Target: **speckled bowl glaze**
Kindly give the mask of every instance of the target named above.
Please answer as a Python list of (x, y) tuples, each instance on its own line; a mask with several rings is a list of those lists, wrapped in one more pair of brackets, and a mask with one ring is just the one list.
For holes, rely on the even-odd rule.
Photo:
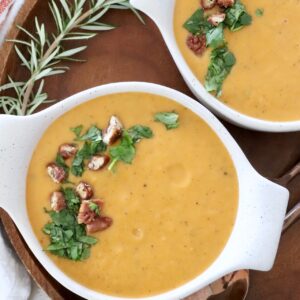
[(124, 300), (124, 298), (109, 296), (84, 287), (67, 276), (57, 267), (45, 253), (33, 232), (28, 218), (26, 206), (26, 180), (27, 172), (33, 151), (44, 132), (53, 121), (77, 105), (103, 95), (127, 92), (141, 92), (164, 96), (190, 109), (210, 126), (226, 147), (234, 163), (238, 175), (239, 193), (239, 200), (237, 216), (233, 230), (224, 249), (212, 265), (205, 271), (191, 281), (175, 289), (159, 295), (138, 299), (149, 300), (162, 300), (180, 299), (193, 293), (226, 274), (239, 269), (269, 270), (273, 265), (280, 237), (289, 195), (286, 189), (262, 177), (254, 170), (237, 144), (225, 128), (212, 113), (196, 101), (177, 91), (161, 86), (149, 83), (127, 82), (100, 86), (84, 91), (56, 104), (45, 110), (30, 116), (23, 117), (0, 115), (0, 206), (9, 213), (31, 250), (40, 262), (53, 277), (67, 288), (85, 298), (90, 299)]
[(223, 103), (211, 94), (206, 91), (203, 85), (193, 73), (189, 67), (180, 51), (175, 38), (173, 20), (176, 0), (130, 0), (130, 3), (136, 8), (140, 10), (150, 17), (155, 22), (159, 29), (174, 60), (186, 83), (197, 98), (208, 108), (222, 118), (238, 126), (261, 131), (274, 132), (283, 132), (296, 131), (300, 130), (300, 121), (277, 122), (273, 121), (268, 121), (248, 116), (233, 109)]

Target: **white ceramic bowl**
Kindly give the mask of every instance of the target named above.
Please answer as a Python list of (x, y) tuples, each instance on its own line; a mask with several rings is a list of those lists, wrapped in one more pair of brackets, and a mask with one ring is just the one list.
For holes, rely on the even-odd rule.
[(286, 189), (265, 179), (254, 170), (237, 144), (217, 118), (199, 103), (179, 92), (162, 86), (146, 83), (132, 82), (128, 83), (116, 83), (98, 87), (82, 92), (54, 105), (47, 109), (32, 116), (20, 117), (4, 115), (0, 115), (0, 206), (6, 210), (12, 218), (31, 250), (40, 262), (51, 275), (68, 289), (87, 299), (103, 299), (118, 300), (123, 299), (102, 294), (87, 288), (74, 281), (57, 268), (45, 253), (34, 234), (29, 221), (26, 208), (26, 181), (27, 171), (33, 151), (44, 132), (53, 121), (67, 111), (82, 103), (99, 96), (124, 92), (144, 92), (164, 96), (187, 107), (205, 121), (217, 134), (228, 150), (237, 170), (239, 187), (239, 201), (237, 217), (232, 233), (223, 251), (212, 265), (204, 272), (196, 278), (186, 284), (164, 294), (141, 299), (162, 300), (181, 299), (205, 286), (224, 275), (235, 270), (243, 268), (261, 270), (269, 270), (273, 264), (277, 249), (289, 195)]
[(150, 17), (156, 23), (177, 66), (187, 84), (196, 97), (206, 106), (219, 116), (236, 125), (243, 127), (261, 131), (276, 132), (283, 132), (296, 131), (300, 130), (300, 121), (280, 122), (267, 121), (248, 116), (237, 111), (224, 104), (212, 95), (206, 91), (204, 87), (191, 70), (187, 64), (178, 47), (174, 33), (174, 12), (176, 0), (130, 0), (130, 3), (136, 8), (140, 10)]

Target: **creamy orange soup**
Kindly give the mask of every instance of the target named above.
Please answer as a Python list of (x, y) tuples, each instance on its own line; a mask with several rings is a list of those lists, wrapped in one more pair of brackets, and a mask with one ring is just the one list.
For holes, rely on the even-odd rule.
[[(91, 289), (112, 295), (134, 297), (154, 295), (177, 287), (194, 278), (206, 269), (218, 256), (224, 247), (231, 233), (236, 216), (238, 201), (238, 185), (236, 171), (230, 156), (220, 140), (207, 124), (188, 109), (168, 99), (154, 95), (137, 93), (126, 93), (101, 97), (76, 107), (55, 121), (47, 130), (41, 139), (33, 155), (27, 178), (27, 204), (28, 214), (34, 231), (41, 245), (45, 249), (49, 243), (49, 237), (42, 232), (42, 227), (49, 221), (49, 217), (42, 208), (50, 208), (48, 195), (59, 187), (49, 179), (45, 167), (53, 158), (59, 145), (73, 140), (74, 134), (68, 129), (80, 124), (88, 127), (93, 123), (104, 129), (111, 115), (117, 115), (127, 127), (137, 124), (147, 125), (154, 131), (154, 137), (137, 144), (137, 154), (132, 165), (119, 162), (114, 173), (106, 169), (96, 172), (86, 171), (82, 178), (93, 185), (95, 191), (105, 202), (105, 213), (114, 219), (113, 225), (107, 230), (93, 235), (100, 240), (91, 250), (91, 257), (84, 261), (75, 262), (49, 254), (50, 259), (66, 274), (81, 284)], [(153, 115), (158, 112), (175, 110), (180, 115), (180, 124), (177, 129), (167, 130), (164, 125), (153, 121)], [(71, 176), (69, 180), (75, 183), (80, 179)]]
[[(223, 85), (223, 93), (220, 99), (223, 103), (240, 112), (250, 116), (262, 119), (276, 121), (291, 121), (300, 119), (300, 87), (299, 83), (300, 75), (300, 32), (299, 27), (300, 1), (296, 0), (282, 1), (258, 0), (241, 0), (253, 18), (252, 24), (236, 32), (230, 32), (226, 29), (225, 38), (230, 49), (236, 57), (237, 61)], [(180, 49), (187, 63), (198, 79), (203, 82), (208, 68), (210, 49), (201, 57), (195, 55), (187, 48), (186, 43), (188, 32), (182, 26), (185, 22), (199, 6), (199, 0), (176, 0), (174, 19), (175, 35)], [(264, 16), (256, 16), (256, 9), (264, 9)]]

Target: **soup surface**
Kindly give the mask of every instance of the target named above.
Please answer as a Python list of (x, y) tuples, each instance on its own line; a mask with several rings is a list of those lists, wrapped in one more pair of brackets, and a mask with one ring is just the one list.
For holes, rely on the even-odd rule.
[[(237, 61), (223, 85), (223, 92), (220, 98), (222, 102), (236, 110), (247, 115), (262, 119), (276, 121), (291, 121), (300, 119), (300, 87), (299, 83), (300, 73), (300, 32), (299, 27), (300, 1), (296, 0), (282, 1), (258, 0), (241, 0), (253, 18), (252, 24), (236, 32), (231, 32), (226, 28), (225, 33), (225, 38), (228, 43), (228, 47), (234, 54)], [(209, 62), (210, 50), (206, 51), (204, 55), (200, 57), (195, 55), (186, 45), (188, 33), (183, 27), (184, 22), (199, 8), (199, 0), (176, 0), (176, 5), (174, 18), (175, 33), (178, 45), (188, 65), (200, 81), (204, 82)], [(256, 9), (264, 10), (263, 16), (256, 16)]]
[[(69, 128), (81, 124), (87, 127), (95, 123), (101, 128), (105, 127), (111, 115), (117, 115), (126, 127), (136, 124), (144, 124), (153, 129), (154, 137), (137, 144), (137, 154), (132, 164), (119, 163), (114, 173), (106, 169), (98, 172), (86, 171), (82, 178), (93, 185), (96, 193), (105, 200), (105, 212), (114, 219), (113, 225), (107, 230), (93, 235), (100, 240), (91, 250), (91, 256), (87, 260), (76, 262), (49, 254), (49, 256), (60, 269), (72, 278), (83, 285), (94, 290), (113, 295), (133, 297), (154, 295), (175, 288), (200, 274), (215, 260), (224, 247), (231, 233), (236, 216), (238, 201), (238, 185), (236, 171), (230, 156), (220, 140), (207, 124), (188, 109), (166, 98), (154, 95), (138, 93), (125, 93), (101, 97), (76, 107), (55, 121), (47, 130), (41, 139), (34, 153), (30, 164), (27, 181), (27, 207), (30, 220), (34, 231), (43, 248), (49, 244), (49, 238), (42, 232), (42, 228), (49, 218), (43, 209), (49, 207), (49, 194), (58, 187), (48, 177), (45, 167), (56, 152), (58, 145), (73, 140), (74, 135)], [(180, 115), (180, 124), (178, 128), (167, 131), (163, 124), (153, 121), (153, 115), (160, 111), (174, 111)], [(76, 183), (80, 179), (71, 176), (70, 181)]]

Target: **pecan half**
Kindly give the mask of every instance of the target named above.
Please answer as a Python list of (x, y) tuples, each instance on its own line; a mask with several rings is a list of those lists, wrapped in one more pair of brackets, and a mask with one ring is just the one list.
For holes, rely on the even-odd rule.
[(68, 143), (60, 145), (58, 152), (64, 159), (68, 159), (74, 156), (77, 152), (77, 146), (74, 144), (66, 144)]
[(208, 9), (212, 9), (216, 4), (217, 0), (201, 0), (201, 4), (202, 8), (206, 10)]
[(221, 7), (225, 8), (232, 7), (234, 5), (235, 1), (236, 0), (217, 0), (217, 4)]
[(56, 164), (57, 163), (52, 162), (47, 165), (47, 172), (48, 174), (55, 183), (61, 183), (67, 178), (67, 174), (64, 169)]
[(105, 216), (99, 216), (101, 217), (97, 217), (94, 221), (89, 224), (87, 224), (86, 229), (88, 234), (94, 233), (96, 232), (105, 230), (111, 226), (113, 222), (112, 218)]
[(110, 160), (110, 157), (107, 155), (95, 155), (97, 156), (92, 156), (92, 157), (88, 163), (88, 169), (94, 171), (95, 171), (99, 170), (103, 168), (107, 165)]
[(208, 19), (208, 23), (209, 21), (213, 26), (217, 26), (225, 20), (226, 16), (226, 14), (224, 13), (217, 13), (219, 14), (215, 14), (211, 15)]
[(56, 191), (52, 193), (50, 197), (50, 205), (53, 211), (54, 210), (56, 212), (60, 212), (62, 210), (66, 208), (66, 203), (65, 198), (62, 192)]
[(189, 35), (186, 42), (188, 47), (197, 55), (201, 55), (205, 52), (206, 48), (206, 35), (204, 34), (202, 35)]
[(108, 145), (110, 145), (117, 141), (120, 137), (121, 137), (122, 133), (123, 126), (119, 119), (115, 116), (112, 116), (110, 119), (108, 126), (103, 132), (103, 142)]
[(96, 200), (86, 200), (82, 201), (77, 218), (77, 222), (80, 224), (89, 224), (93, 222), (99, 215), (93, 210), (91, 209), (90, 204), (93, 203), (97, 205), (100, 211), (102, 210), (104, 203), (104, 202), (98, 199), (94, 199)]
[(81, 181), (76, 187), (76, 192), (81, 199), (82, 200), (87, 200), (92, 198), (93, 196), (93, 190), (90, 184), (89, 184), (85, 182)]

